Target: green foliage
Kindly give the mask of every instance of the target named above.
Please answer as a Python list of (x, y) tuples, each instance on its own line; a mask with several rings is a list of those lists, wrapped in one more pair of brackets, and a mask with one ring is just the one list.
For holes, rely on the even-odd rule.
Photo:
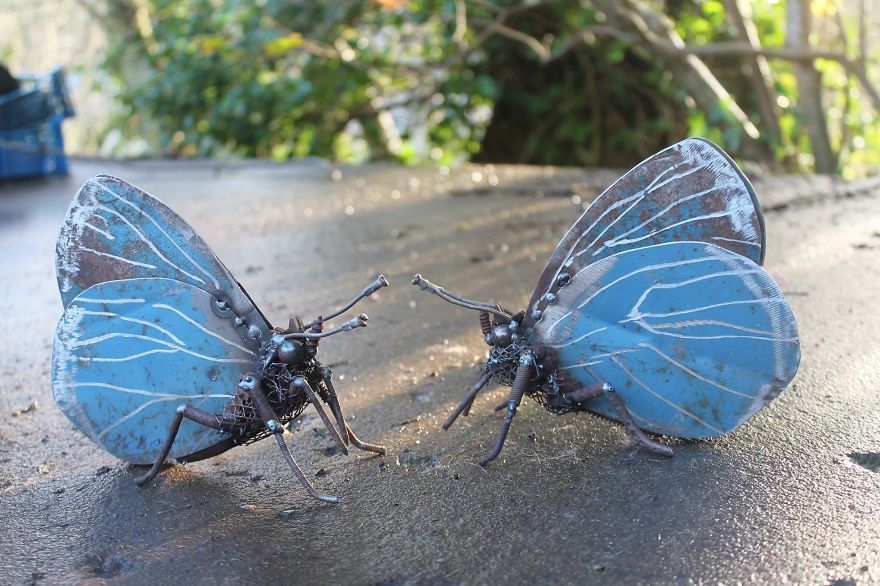
[[(747, 62), (742, 56), (706, 56), (705, 62), (730, 93), (732, 102), (699, 109), (668, 70), (670, 56), (657, 54), (627, 40), (602, 36), (580, 42), (579, 31), (608, 22), (589, 2), (468, 2), (464, 27), (455, 0), (354, 0), (343, 2), (309, 2), (302, 0), (109, 0), (123, 16), (105, 65), (120, 83), (119, 99), (129, 111), (116, 125), (129, 137), (155, 136), (159, 151), (177, 156), (237, 156), (282, 159), (312, 155), (353, 162), (382, 159), (449, 164), (471, 159), (548, 164), (625, 165), (687, 135), (705, 136), (738, 153), (746, 138), (730, 112), (734, 100), (761, 129), (761, 114)], [(842, 154), (847, 174), (864, 173), (880, 160), (880, 123), (842, 66), (820, 59), (833, 147)], [(809, 138), (799, 109), (797, 82), (787, 61), (771, 60), (781, 137), (762, 132), (761, 140), (772, 157), (790, 168), (809, 169), (811, 162)], [(696, 47), (738, 40), (724, 0), (667, 0), (664, 7), (685, 42)], [(785, 46), (784, 1), (752, 2), (752, 17), (764, 48)], [(524, 39), (491, 28), (501, 10), (529, 5), (504, 21), (507, 27), (528, 36), (551, 51), (568, 46), (575, 47), (547, 63)], [(851, 28), (850, 18), (836, 18)]]
[[(277, 0), (250, 2), (235, 0), (147, 0), (150, 26), (135, 28), (132, 39), (120, 39), (120, 50), (110, 52), (106, 65), (121, 81), (120, 99), (133, 113), (144, 114), (160, 129), (160, 147), (171, 154), (210, 156), (230, 154), (281, 159), (312, 155), (348, 160), (395, 157), (411, 163), (430, 158), (442, 162), (461, 160), (479, 149), (479, 141), (488, 119), (495, 88), (492, 78), (474, 74), (465, 63), (460, 69), (436, 69), (458, 48), (450, 39), (449, 22), (437, 9), (445, 5), (412, 2), (401, 10), (386, 10), (369, 1), (341, 3), (295, 3)], [(144, 119), (120, 121), (130, 133), (138, 132)]]

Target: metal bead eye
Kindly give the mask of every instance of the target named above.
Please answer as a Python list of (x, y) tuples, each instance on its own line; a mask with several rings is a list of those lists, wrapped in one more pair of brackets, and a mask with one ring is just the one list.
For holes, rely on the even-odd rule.
[(543, 314), (544, 313), (540, 310), (536, 310), (532, 312), (531, 316), (534, 321), (536, 321), (540, 320)]
[(568, 284), (571, 278), (570, 274), (563, 272), (558, 275), (556, 279), (557, 286), (562, 287)]
[(304, 357), (304, 349), (303, 344), (294, 340), (285, 340), (279, 347), (277, 351), (278, 359), (282, 362), (289, 364), (302, 361)]
[(261, 337), (262, 333), (259, 327), (255, 325), (251, 325), (248, 329), (248, 336), (253, 339), (257, 340)]
[(511, 341), (511, 330), (505, 325), (497, 325), (492, 332), (492, 337), (494, 345), (498, 347), (505, 347), (509, 345)]
[(549, 304), (553, 304), (557, 299), (557, 296), (554, 294), (549, 292), (544, 296), (544, 300)]

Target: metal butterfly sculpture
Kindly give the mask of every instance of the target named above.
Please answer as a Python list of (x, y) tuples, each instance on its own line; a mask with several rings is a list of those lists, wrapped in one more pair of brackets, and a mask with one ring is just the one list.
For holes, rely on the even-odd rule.
[(461, 414), (467, 415), (477, 394), (492, 379), (511, 387), (506, 413), (494, 447), (479, 463), (484, 465), (498, 457), (523, 396), (528, 394), (552, 412), (590, 411), (622, 422), (638, 444), (655, 453), (672, 456), (672, 449), (647, 437), (644, 432), (686, 438), (716, 437), (733, 430), (778, 395), (794, 377), (800, 358), (796, 324), (788, 304), (774, 281), (762, 267), (765, 241), (762, 214), (752, 186), (730, 158), (710, 141), (690, 138), (657, 153), (622, 176), (591, 204), (560, 242), (541, 275), (526, 310), (515, 315), (497, 304), (476, 302), (447, 291), (416, 275), (412, 283), (454, 304), (479, 311), (482, 333), (491, 350), (483, 373), (443, 425), (446, 430)]
[[(213, 457), (233, 447), (274, 436), (291, 470), (310, 496), (326, 502), (339, 502), (337, 497), (320, 495), (301, 471), (283, 439), (284, 425), (299, 415), (311, 403), (342, 452), (347, 454), (349, 445), (382, 455), (384, 448), (361, 442), (345, 421), (328, 369), (315, 358), (321, 338), (367, 325), (364, 313), (336, 328), (325, 331), (322, 325), (389, 283), (381, 275), (342, 308), (304, 324), (302, 317), (291, 318), (288, 329), (272, 328), (250, 297), (189, 224), (160, 201), (120, 179), (102, 175), (87, 182), (74, 198), (63, 224), (56, 249), (58, 283), (65, 309), (55, 336), (52, 376), (55, 400), (75, 426), (102, 448), (121, 459), (136, 464), (153, 464), (149, 471), (135, 481), (141, 486), (155, 477), (167, 457), (182, 463)], [(339, 429), (335, 428), (320, 402), (328, 403)]]

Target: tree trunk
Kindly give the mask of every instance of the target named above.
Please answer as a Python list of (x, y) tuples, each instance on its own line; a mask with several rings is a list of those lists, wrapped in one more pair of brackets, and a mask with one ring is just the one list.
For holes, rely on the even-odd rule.
[[(807, 127), (813, 154), (815, 172), (823, 174), (833, 174), (837, 172), (837, 158), (831, 147), (826, 118), (822, 104), (821, 75), (811, 62), (804, 61), (792, 63), (793, 70), (797, 79), (799, 108)], [(786, 46), (790, 49), (808, 51), (810, 48), (809, 38), (811, 27), (810, 0), (788, 0), (786, 7)]]

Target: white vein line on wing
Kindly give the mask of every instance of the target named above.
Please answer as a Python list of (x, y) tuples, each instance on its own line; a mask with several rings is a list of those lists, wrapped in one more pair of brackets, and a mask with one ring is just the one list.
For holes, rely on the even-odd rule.
[[(127, 394), (133, 394), (153, 397), (175, 399), (197, 399), (208, 396), (203, 394), (184, 395), (171, 392), (148, 391), (144, 390), (124, 387), (107, 383), (95, 382), (78, 382), (71, 385), (77, 388), (84, 387), (89, 388), (93, 387), (110, 389), (116, 391)], [(209, 396), (218, 397), (234, 398), (233, 394), (218, 394)]]
[[(665, 186), (674, 181), (685, 178), (702, 170), (701, 166), (697, 164), (690, 158), (686, 159), (683, 156), (681, 161), (667, 168), (664, 172), (659, 174), (645, 190), (647, 193), (651, 193)], [(676, 171), (683, 166), (689, 166), (689, 169), (681, 173), (675, 174), (661, 182), (659, 182), (668, 171)]]
[[(741, 270), (721, 271), (683, 280), (673, 283), (660, 283), (652, 285), (645, 289), (630, 311), (627, 317), (631, 318), (640, 315), (639, 308), (652, 291), (660, 289), (672, 289), (688, 285), (702, 281), (719, 277), (733, 276), (741, 278), (748, 274), (764, 273), (763, 269), (757, 268), (750, 270)], [(706, 260), (705, 256), (702, 260)]]
[(89, 303), (110, 304), (139, 303), (143, 303), (146, 299), (138, 298), (128, 298), (106, 299), (101, 299), (81, 297), (76, 297), (77, 302)]
[(585, 247), (575, 255), (575, 258), (589, 251), (604, 235), (609, 230), (643, 200), (646, 195), (646, 191), (639, 193), (639, 197), (613, 220)]
[[(663, 425), (650, 419), (643, 415), (638, 413), (633, 407), (629, 407), (631, 416), (637, 420), (649, 425), (641, 425), (638, 427), (649, 427), (656, 430), (659, 430), (659, 434), (665, 432), (664, 428), (668, 429), (670, 425)], [(586, 368), (595, 381), (601, 381), (605, 380), (604, 377), (600, 376), (591, 367), (587, 366)], [(639, 351), (634, 349), (631, 351)]]
[(178, 352), (182, 352), (211, 362), (224, 363), (253, 364), (253, 360), (228, 358), (218, 358), (208, 356), (181, 348), (165, 349), (158, 348), (122, 357), (80, 357), (81, 360), (88, 362), (105, 362), (109, 363), (124, 362), (155, 354), (174, 354)]
[(558, 349), (564, 347), (574, 344), (581, 341), (594, 334), (607, 330), (607, 327), (601, 327), (578, 337), (562, 344), (552, 345), (550, 347)]
[(125, 263), (150, 269), (154, 269), (157, 267), (151, 264), (135, 261), (109, 253), (96, 250), (83, 246), (79, 246), (79, 249), (96, 255), (110, 258), (116, 260), (121, 261)]
[[(75, 342), (71, 344), (71, 348), (91, 345), (111, 339), (118, 338), (131, 338), (140, 339), (157, 343), (173, 350), (180, 351), (193, 356), (207, 360), (217, 362), (228, 362), (250, 364), (252, 361), (244, 359), (220, 358), (204, 355), (185, 348), (183, 348), (169, 342), (148, 336), (137, 334), (114, 332), (92, 338)], [(108, 358), (93, 358), (94, 361), (122, 361), (122, 359)], [(251, 356), (255, 355), (251, 352), (247, 351)]]
[[(564, 266), (570, 266), (572, 260), (587, 252), (609, 228), (615, 224), (648, 194), (672, 181), (685, 177), (698, 171), (697, 167), (687, 172), (674, 176), (658, 184), (668, 172), (677, 170), (683, 163), (678, 164), (670, 166), (658, 175), (645, 189), (638, 191), (632, 195), (616, 202), (604, 210), (590, 226), (581, 232), (576, 241), (572, 244), (566, 257), (557, 270), (551, 285), (556, 279)], [(602, 219), (612, 211), (629, 203), (634, 202), (616, 218), (588, 245), (572, 256), (572, 254), (582, 239), (591, 233)], [(618, 182), (623, 180), (625, 175), (613, 183), (606, 191), (610, 191)]]
[(98, 312), (85, 310), (81, 312), (84, 315), (90, 315), (112, 317), (125, 321), (139, 324), (156, 329), (157, 330), (171, 338), (174, 342), (182, 346), (187, 344), (181, 340), (168, 330), (152, 322), (147, 321), (120, 315), (116, 313), (106, 312)]
[(627, 318), (617, 323), (624, 323), (637, 320), (643, 318), (658, 318), (678, 316), (693, 313), (700, 312), (716, 308), (734, 305), (761, 304), (775, 304), (786, 303), (785, 298), (772, 297), (774, 298), (738, 300), (713, 304), (687, 309), (661, 313), (643, 313), (634, 309)]
[(700, 374), (674, 359), (652, 345), (647, 343), (639, 343), (638, 346), (649, 349), (667, 361), (688, 374), (723, 391), (750, 399), (755, 400), (757, 396), (738, 391), (734, 389), (727, 387)]
[(773, 342), (796, 343), (799, 338), (787, 338), (740, 335), (714, 335), (702, 336), (678, 334), (664, 331), (656, 329), (644, 321), (638, 320), (637, 323), (649, 332), (659, 335), (673, 337), (682, 339), (699, 340), (730, 339), (752, 339)]
[(550, 333), (554, 330), (557, 325), (567, 318), (573, 314), (573, 311), (568, 311), (551, 324), (549, 326), (546, 330), (546, 336), (549, 337)]
[[(682, 161), (667, 168), (656, 176), (647, 187), (627, 197), (616, 202), (600, 214), (589, 227), (582, 231), (575, 242), (570, 246), (568, 254), (557, 270), (547, 290), (548, 292), (564, 267), (570, 266), (573, 260), (590, 250), (607, 231), (645, 198), (645, 196), (675, 180), (683, 178), (699, 171), (699, 167), (692, 167), (689, 171), (676, 175), (660, 183), (667, 173), (673, 172), (690, 161)], [(612, 211), (631, 202), (627, 209), (622, 212), (601, 231), (589, 244), (573, 255), (582, 239), (589, 235), (602, 219)], [(624, 179), (626, 174), (616, 180), (603, 194), (613, 189), (616, 184)], [(673, 151), (680, 155), (679, 149)], [(599, 199), (593, 201), (593, 206)]]
[[(640, 273), (662, 269), (700, 263), (717, 261), (717, 257), (700, 257), (698, 258), (644, 266), (618, 278), (597, 290), (592, 294), (582, 303), (576, 309), (581, 309), (585, 306), (601, 293), (620, 282)], [(593, 265), (588, 265), (577, 274), (585, 270)], [(650, 289), (654, 287), (659, 287), (659, 284), (648, 288)]]
[(186, 315), (184, 313), (173, 307), (165, 304), (153, 304), (153, 307), (157, 309), (166, 309), (171, 311), (203, 332), (229, 345), (239, 349), (251, 356), (257, 357), (256, 354), (251, 350), (223, 337), (216, 333), (206, 328)]
[(591, 362), (586, 362), (574, 364), (562, 367), (557, 368), (558, 371), (571, 369), (578, 368), (582, 368), (601, 363), (603, 361), (589, 361)]
[(715, 325), (736, 330), (762, 335), (773, 336), (775, 332), (762, 330), (728, 322), (716, 320), (702, 320), (687, 320), (678, 322), (660, 323), (656, 323), (652, 324), (655, 329), (672, 329), (685, 328), (695, 326), (708, 326)]
[[(84, 221), (82, 224), (83, 226), (92, 230), (102, 235), (110, 240), (114, 240), (115, 238), (111, 233), (107, 231), (97, 227), (89, 223)], [(97, 217), (102, 217), (100, 216), (94, 216)]]
[(690, 200), (702, 197), (717, 190), (716, 185), (710, 188), (675, 200), (660, 211), (641, 223), (627, 231), (616, 236), (605, 245), (610, 246), (624, 239), (633, 233), (650, 224), (666, 214), (675, 207)]
[[(568, 370), (574, 368), (583, 368), (591, 366), (595, 364), (601, 364), (603, 360), (594, 360), (597, 358), (607, 358), (610, 356), (616, 356), (619, 354), (627, 354), (630, 352), (639, 352), (634, 348), (628, 348), (624, 350), (616, 350), (613, 352), (607, 352), (603, 354), (595, 354), (586, 357), (589, 362), (579, 362), (576, 364), (572, 364), (568, 366), (561, 366), (556, 370)], [(593, 369), (589, 369), (591, 373)]]
[(715, 240), (736, 243), (750, 246), (759, 247), (760, 249), (761, 244), (757, 242), (753, 242), (745, 240), (728, 238), (718, 236), (714, 236), (710, 239)]
[(661, 401), (667, 404), (677, 411), (685, 415), (690, 417), (705, 427), (720, 435), (724, 434), (724, 431), (710, 424), (699, 417), (658, 393), (639, 379), (631, 372), (615, 357), (611, 357), (611, 360), (629, 376), (633, 380)]
[(751, 207), (740, 207), (738, 208), (732, 208), (722, 211), (686, 219), (669, 225), (636, 238), (609, 241), (592, 254), (596, 254), (605, 247), (619, 246), (623, 244), (630, 244), (650, 238), (660, 233), (677, 227), (686, 224), (698, 221), (720, 217), (730, 216), (734, 213), (754, 209)]
[(623, 349), (611, 352), (605, 353), (597, 354), (587, 357), (587, 360), (592, 360), (597, 358), (601, 358), (614, 356), (627, 353), (637, 352), (639, 351), (633, 348), (628, 349)]
[(137, 234), (140, 239), (145, 242), (156, 255), (166, 263), (181, 273), (200, 283), (205, 284), (204, 280), (184, 270), (172, 262), (161, 253), (154, 243), (150, 240), (123, 215), (117, 211), (99, 204), (98, 208), (119, 218), (133, 231)]
[[(101, 184), (102, 188), (122, 202), (128, 205), (139, 212), (153, 224), (180, 252), (189, 262), (211, 280), (215, 288), (220, 289), (219, 284), (214, 276), (191, 258), (183, 249), (162, 227), (159, 223), (142, 208), (138, 206)], [(205, 282), (199, 279), (200, 282)]]
[[(641, 192), (638, 192), (626, 198), (621, 199), (608, 207), (587, 228), (583, 230), (578, 238), (569, 249), (569, 253), (563, 265), (569, 262), (572, 256), (572, 252), (576, 249), (581, 240), (590, 234), (604, 217), (618, 208), (628, 204), (634, 200), (641, 200), (645, 195)], [(574, 256), (576, 257), (583, 253), (583, 250)], [(585, 249), (589, 249), (588, 245)]]
[[(599, 222), (612, 211), (628, 203), (634, 199), (641, 197), (641, 193), (636, 193), (632, 195), (615, 202), (606, 208), (586, 229), (582, 230), (575, 241), (568, 247), (568, 251), (554, 274), (547, 287), (540, 296), (542, 297), (551, 289), (564, 268), (572, 264), (572, 255), (582, 240), (590, 234)], [(590, 206), (584, 213), (585, 216), (595, 204), (601, 199), (601, 194)], [(565, 240), (578, 224), (575, 221), (575, 226), (570, 229), (562, 239)], [(622, 178), (618, 178), (606, 191), (613, 189), (614, 185)], [(582, 251), (574, 255), (575, 259), (583, 253)]]
[[(101, 440), (110, 431), (136, 415), (148, 407), (159, 402), (182, 399), (187, 397), (175, 395), (176, 396), (164, 398), (157, 398), (146, 402), (126, 415), (107, 427), (99, 433), (97, 437)], [(196, 398), (216, 398), (227, 397), (230, 395), (222, 394), (218, 394), (216, 395), (197, 395)]]
[[(688, 171), (674, 175), (660, 183), (657, 182), (669, 171), (678, 169), (684, 162), (672, 166), (659, 175), (643, 190), (637, 193), (638, 197), (633, 203), (616, 218), (611, 222), (583, 249), (574, 256), (576, 257), (582, 255), (592, 248), (601, 238), (606, 232), (625, 216), (649, 194), (673, 181), (684, 178), (699, 171), (699, 167), (693, 167)], [(603, 246), (593, 253), (593, 257), (606, 246)], [(615, 240), (620, 238), (616, 236)]]

